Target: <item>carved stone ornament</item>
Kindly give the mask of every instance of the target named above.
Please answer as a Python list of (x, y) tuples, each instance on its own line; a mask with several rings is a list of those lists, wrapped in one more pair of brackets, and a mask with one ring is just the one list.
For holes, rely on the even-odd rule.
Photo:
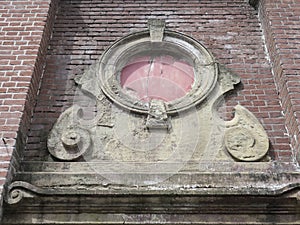
[[(66, 110), (60, 117), (50, 133), (48, 140), (48, 148), (51, 155), (58, 159), (68, 161), (83, 157), (86, 162), (108, 162), (112, 167), (107, 166), (101, 170), (118, 168), (118, 172), (143, 171), (160, 172), (166, 169), (171, 173), (175, 173), (184, 168), (186, 163), (190, 161), (213, 161), (234, 159), (240, 161), (256, 161), (262, 159), (268, 150), (268, 138), (263, 128), (255, 117), (251, 113), (241, 106), (236, 106), (236, 117), (231, 121), (227, 122), (219, 118), (217, 114), (217, 104), (222, 101), (224, 93), (233, 89), (235, 84), (240, 83), (240, 78), (225, 67), (218, 64), (210, 52), (200, 43), (192, 38), (177, 32), (166, 30), (164, 21), (149, 21), (149, 30), (133, 33), (119, 40), (106, 50), (99, 61), (86, 70), (84, 74), (75, 78), (81, 93), (85, 96), (85, 100), (74, 100), (74, 106)], [(134, 176), (126, 179), (135, 183)], [(171, 82), (174, 89), (168, 90)], [(92, 117), (85, 116), (92, 114)]]
[(224, 94), (234, 88), (241, 80), (238, 76), (216, 61), (212, 55), (201, 43), (186, 35), (165, 29), (164, 21), (150, 20), (148, 30), (130, 34), (119, 40), (106, 50), (100, 59), (74, 79), (78, 87), (74, 96), (74, 104), (60, 115), (49, 134), (48, 141), (49, 157), (42, 161), (22, 161), (22, 166), (5, 190), (5, 224), (184, 224), (219, 224), (231, 218), (232, 224), (243, 224), (247, 222), (255, 224), (269, 224), (274, 222), (273, 216), (277, 216), (283, 223), (293, 224), (300, 219), (291, 216), (299, 209), (299, 175), (297, 166), (270, 160), (266, 155), (269, 147), (268, 138), (262, 126), (252, 113), (240, 105), (235, 107), (235, 117), (230, 121), (226, 121), (220, 117), (221, 105), (226, 105)]
[(146, 124), (147, 128), (151, 129), (152, 128), (161, 128), (170, 129), (171, 125), (167, 115), (165, 105), (163, 101), (159, 100), (153, 100), (150, 102), (149, 111)]
[(265, 131), (262, 126), (252, 113), (245, 108), (239, 105), (235, 106), (235, 116), (233, 120), (226, 122), (225, 143), (226, 148), (229, 153), (235, 158), (242, 161), (256, 161), (262, 159), (266, 154), (269, 148), (269, 144), (267, 135)]
[[(214, 88), (218, 78), (218, 66), (213, 56), (204, 46), (194, 39), (188, 36), (172, 31), (162, 29), (162, 23), (151, 21), (149, 27), (152, 29), (131, 34), (121, 39), (112, 45), (102, 56), (98, 65), (96, 79), (101, 90), (105, 93), (105, 95), (115, 103), (133, 112), (142, 113), (146, 113), (150, 110), (148, 104), (134, 97), (134, 95), (128, 95), (122, 88), (120, 84), (120, 77), (122, 69), (134, 59), (138, 57), (153, 58), (157, 56), (166, 56), (173, 57), (173, 61), (184, 61), (193, 66), (194, 74), (194, 81), (190, 91), (184, 97), (170, 101), (165, 104), (167, 114), (177, 113), (190, 108), (204, 101)], [(152, 33), (158, 31), (164, 31), (163, 41), (153, 41)], [(168, 66), (175, 66), (175, 64), (171, 64)]]
[(55, 157), (59, 159), (66, 160), (71, 160), (76, 159), (86, 152), (90, 145), (90, 137), (89, 132), (85, 129), (81, 127), (73, 121), (78, 121), (79, 117), (78, 116), (80, 109), (75, 106), (66, 110), (60, 117), (54, 126), (49, 135), (48, 142), (48, 148), (50, 153)]

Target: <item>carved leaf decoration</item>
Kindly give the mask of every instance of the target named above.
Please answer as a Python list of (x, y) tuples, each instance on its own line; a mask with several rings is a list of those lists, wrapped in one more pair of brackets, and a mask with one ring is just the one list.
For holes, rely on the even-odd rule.
[(224, 139), (226, 148), (230, 155), (236, 159), (242, 161), (257, 161), (263, 158), (266, 154), (269, 148), (269, 143), (267, 135), (263, 127), (255, 116), (249, 111), (245, 108), (239, 105), (235, 106), (235, 117), (231, 121), (227, 121), (226, 124), (225, 138)]

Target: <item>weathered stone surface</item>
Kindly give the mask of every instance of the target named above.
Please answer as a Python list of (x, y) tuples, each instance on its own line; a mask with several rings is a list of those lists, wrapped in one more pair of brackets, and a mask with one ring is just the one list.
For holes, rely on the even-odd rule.
[(150, 102), (149, 111), (146, 124), (147, 128), (152, 129), (170, 129), (171, 127), (166, 111), (165, 103), (163, 101), (154, 99)]
[(121, 39), (110, 47), (100, 59), (98, 72), (94, 76), (101, 81), (93, 87), (96, 89), (101, 89), (112, 102), (132, 112), (143, 113), (147, 113), (149, 109), (149, 105), (142, 101), (137, 100), (135, 97), (130, 95), (122, 89), (119, 78), (121, 70), (133, 59), (137, 57), (171, 56), (179, 61), (182, 60), (193, 66), (195, 74), (194, 83), (191, 89), (186, 96), (167, 103), (166, 108), (167, 114), (175, 114), (194, 107), (205, 100), (215, 87), (218, 79), (218, 66), (210, 52), (201, 44), (190, 37), (173, 31), (165, 30), (162, 42), (152, 42), (148, 31), (137, 32), (129, 35)]
[(30, 193), (36, 197), (23, 198), (19, 204), (23, 207), (15, 207), (18, 205), (10, 205), (6, 207), (6, 216), (2, 224), (103, 224), (158, 224), (184, 224), (192, 222), (199, 224), (222, 224), (225, 220), (227, 224), (271, 224), (276, 222), (276, 224), (298, 224), (299, 220), (299, 207), (297, 203), (298, 191), (293, 191), (282, 195), (265, 195), (265, 193), (260, 193), (248, 195), (232, 195), (228, 193), (218, 195), (192, 194), (185, 194), (184, 190), (179, 191), (179, 189), (168, 192), (160, 191), (156, 193), (152, 190), (145, 194), (138, 193), (132, 194), (121, 189), (118, 193), (111, 194), (92, 191), (88, 194), (84, 194), (85, 189), (61, 192), (54, 189), (45, 191), (42, 189), (34, 187), (25, 183), (15, 184), (15, 191), (23, 189), (23, 193)]
[[(258, 224), (269, 223), (271, 214), (283, 209), (291, 214), (299, 209), (296, 190), (299, 186), (299, 174), (295, 172), (295, 168), (273, 162), (264, 157), (268, 150), (268, 138), (261, 124), (250, 112), (241, 106), (237, 106), (235, 118), (230, 121), (225, 121), (218, 116), (218, 105), (223, 99), (223, 95), (240, 82), (240, 78), (215, 60), (203, 45), (184, 35), (170, 31), (165, 31), (161, 40), (151, 38), (149, 31), (142, 31), (125, 37), (108, 49), (97, 64), (92, 66), (75, 79), (80, 89), (74, 99), (75, 104), (61, 115), (51, 132), (48, 139), (49, 153), (54, 157), (44, 162), (23, 163), (23, 171), (19, 172), (15, 182), (9, 186), (6, 197), (7, 215), (17, 212), (20, 217), (12, 221), (8, 215), (5, 219), (5, 223), (10, 224), (23, 218), (23, 223), (50, 224), (48, 223), (95, 224), (142, 223), (146, 224), (161, 223), (183, 223), (193, 222), (199, 224), (218, 223), (226, 218), (215, 216), (227, 213), (226, 221), (233, 223), (247, 221)], [(120, 72), (133, 56), (139, 55), (146, 56), (162, 56), (165, 52), (178, 60), (186, 59), (194, 69), (194, 84), (189, 92), (181, 98), (168, 102), (156, 99), (149, 102), (139, 101), (121, 88), (120, 81)], [(287, 217), (283, 219), (290, 224), (298, 220), (297, 216)], [(32, 215), (31, 220), (26, 216), (27, 212)], [(252, 216), (246, 216), (250, 211)]]
[[(184, 35), (169, 31), (165, 31), (163, 40), (152, 43), (148, 32), (138, 32), (122, 39), (108, 49), (97, 64), (90, 67), (83, 75), (75, 79), (81, 90), (84, 97), (77, 96), (79, 106), (75, 105), (64, 112), (60, 117), (51, 132), (48, 141), (49, 152), (55, 157), (61, 160), (75, 160), (79, 158), (89, 163), (92, 168), (110, 183), (129, 186), (134, 185), (150, 185), (162, 183), (181, 171), (193, 168), (189, 162), (198, 162), (200, 166), (196, 171), (202, 171), (211, 164), (222, 161), (234, 162), (231, 156), (238, 160), (245, 161), (255, 161), (261, 159), (268, 151), (268, 140), (263, 128), (255, 117), (248, 111), (240, 106), (236, 107), (236, 118), (231, 121), (227, 122), (219, 118), (217, 114), (217, 105), (223, 99), (223, 94), (233, 89), (235, 84), (240, 83), (240, 78), (221, 65), (217, 64), (211, 54), (199, 43)], [(140, 55), (153, 56), (166, 54), (178, 59), (189, 61), (194, 67), (194, 84), (191, 90), (184, 97), (168, 102), (154, 98), (149, 102), (139, 101), (121, 88), (119, 77), (122, 66), (126, 66), (132, 56)], [(151, 21), (150, 26), (157, 26), (157, 21)], [(140, 44), (148, 47), (141, 51)], [(101, 82), (94, 82), (97, 78)]]
[(163, 38), (164, 34), (165, 25), (165, 21), (154, 19), (148, 21), (148, 26), (149, 28), (151, 41), (159, 41), (161, 42)]
[(245, 108), (239, 105), (235, 107), (235, 116), (233, 120), (226, 122), (225, 140), (225, 144), (228, 151), (233, 157), (239, 160), (244, 161), (255, 161), (263, 158), (266, 154), (269, 148), (269, 143), (267, 135), (264, 129), (257, 119), (254, 116), (254, 115)]
[(79, 119), (78, 114), (81, 110), (77, 106), (73, 106), (64, 112), (60, 117), (57, 122), (54, 126), (49, 135), (48, 142), (48, 148), (50, 153), (55, 157), (62, 160), (72, 160), (76, 159), (86, 152), (90, 145), (90, 136), (88, 131), (84, 129), (79, 127), (77, 122), (74, 122)]

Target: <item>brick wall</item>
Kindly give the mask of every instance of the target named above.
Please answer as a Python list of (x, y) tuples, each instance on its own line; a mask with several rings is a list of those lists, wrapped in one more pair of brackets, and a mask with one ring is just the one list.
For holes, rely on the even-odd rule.
[(53, 37), (50, 44), (45, 71), (41, 88), (30, 129), (25, 155), (25, 160), (41, 160), (48, 159), (48, 154), (46, 146), (47, 135), (53, 124), (61, 113), (72, 104), (73, 98), (76, 88), (73, 77), (77, 74), (81, 74), (83, 70), (96, 61), (101, 55), (113, 42), (127, 34), (139, 30), (146, 29), (148, 18), (155, 18), (166, 19), (167, 28), (190, 35), (201, 42), (210, 49), (219, 62), (231, 69), (242, 78), (242, 82), (237, 89), (226, 97), (225, 117), (230, 118), (232, 107), (238, 104), (244, 105), (259, 118), (269, 135), (271, 144), (270, 155), (273, 159), (283, 162), (293, 162), (292, 154), (286, 129), (280, 101), (266, 51), (257, 11), (249, 5), (248, 0), (206, 0), (200, 1), (196, 0), (182, 1), (154, 1), (138, 0), (134, 1), (82, 0), (65, 0), (61, 2), (54, 28)]
[(271, 59), (273, 72), (278, 88), (278, 92), (281, 99), (285, 115), (285, 123), (290, 135), (293, 153), (300, 163), (300, 82), (300, 25), (299, 21), (300, 13), (300, 0), (261, 0), (259, 6), (259, 14), (263, 27), (269, 54)]
[(9, 182), (13, 176), (14, 172), (18, 167), (26, 140), (27, 132), (40, 81), (43, 71), (44, 63), (55, 13), (56, 0), (0, 0), (0, 138), (0, 195), (2, 195), (4, 184)]

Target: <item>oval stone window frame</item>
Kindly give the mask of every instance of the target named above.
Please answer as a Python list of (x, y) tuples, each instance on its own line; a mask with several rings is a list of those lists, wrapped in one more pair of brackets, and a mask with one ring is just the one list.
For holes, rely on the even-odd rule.
[(170, 114), (180, 112), (201, 103), (209, 94), (215, 86), (218, 76), (218, 67), (211, 53), (200, 43), (196, 40), (186, 35), (175, 31), (165, 30), (161, 41), (155, 41), (151, 40), (150, 34), (149, 30), (146, 30), (127, 35), (109, 47), (104, 53), (100, 59), (98, 71), (98, 84), (102, 91), (115, 103), (131, 111), (142, 113), (148, 113), (149, 109), (149, 104), (138, 100), (126, 93), (124, 89), (121, 87), (120, 76), (122, 70), (134, 57), (158, 54), (162, 55), (164, 54), (173, 56), (183, 60), (193, 66), (194, 70), (194, 82), (190, 91), (184, 96), (169, 102), (165, 102), (166, 109), (166, 113)]

